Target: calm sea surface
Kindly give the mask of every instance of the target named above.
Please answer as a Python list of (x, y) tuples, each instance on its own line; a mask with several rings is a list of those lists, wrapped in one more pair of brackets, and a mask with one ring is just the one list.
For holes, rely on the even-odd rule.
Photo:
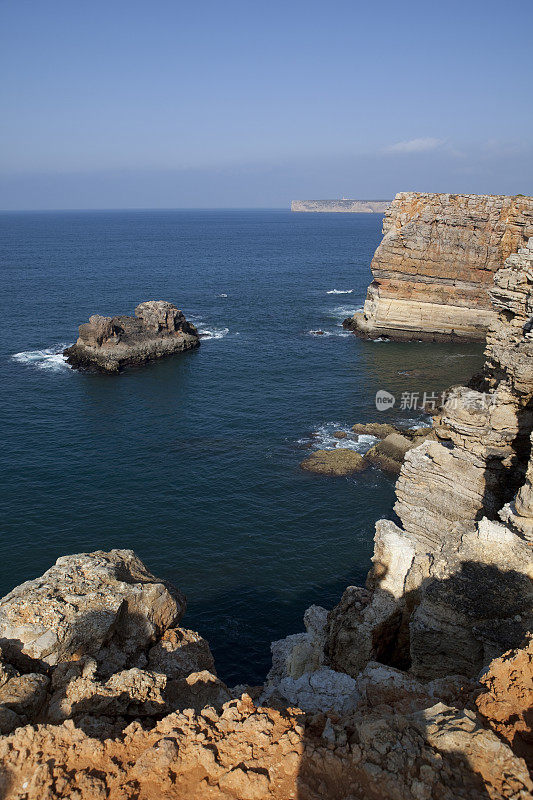
[[(312, 603), (333, 606), (346, 584), (363, 581), (369, 565), (375, 520), (392, 512), (394, 482), (373, 468), (353, 478), (326, 478), (300, 472), (299, 463), (312, 446), (334, 446), (333, 432), (359, 421), (386, 420), (421, 423), (419, 411), (400, 408), (402, 392), (438, 392), (479, 369), (481, 347), (361, 341), (341, 329), (342, 319), (362, 305), (370, 276), (369, 263), (381, 236), (381, 215), (295, 214), (282, 210), (248, 211), (195, 211), (0, 214), (2, 435), (2, 497), (3, 523), (0, 593), (45, 571), (60, 555), (97, 549), (133, 548), (155, 574), (169, 579), (187, 594), (189, 602), (184, 624), (199, 630), (210, 641), (221, 677), (231, 683), (261, 681), (269, 667), (269, 641), (302, 630), (302, 612)], [(66, 367), (58, 353), (76, 338), (78, 325), (92, 314), (132, 313), (136, 303), (150, 299), (173, 300), (206, 335), (199, 350), (115, 376), (80, 374)], [(398, 402), (391, 412), (377, 412), (373, 401), (378, 388), (395, 393)], [(363, 451), (372, 442), (354, 439), (348, 445)]]

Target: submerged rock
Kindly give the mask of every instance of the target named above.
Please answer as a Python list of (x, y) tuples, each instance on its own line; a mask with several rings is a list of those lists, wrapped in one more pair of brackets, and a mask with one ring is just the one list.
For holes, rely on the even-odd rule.
[(79, 337), (77, 343), (63, 351), (68, 363), (76, 368), (94, 370), (107, 373), (117, 373), (126, 366), (138, 365), (199, 346), (200, 338), (195, 327), (187, 321), (183, 313), (172, 304), (165, 301), (147, 301), (138, 305), (135, 310), (135, 316), (123, 316), (107, 317), (96, 315), (90, 317), (89, 322), (79, 326)]
[(317, 450), (299, 464), (303, 470), (320, 474), (336, 476), (346, 476), (362, 470), (366, 467), (363, 457), (360, 454), (349, 448), (336, 448), (332, 450)]

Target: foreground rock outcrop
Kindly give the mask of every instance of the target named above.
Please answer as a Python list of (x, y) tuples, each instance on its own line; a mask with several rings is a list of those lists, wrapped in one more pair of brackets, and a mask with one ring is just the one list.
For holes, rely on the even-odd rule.
[(79, 326), (79, 337), (77, 343), (63, 351), (68, 363), (76, 368), (99, 371), (107, 373), (115, 373), (127, 366), (141, 365), (149, 361), (194, 348), (199, 345), (200, 339), (196, 329), (174, 305), (165, 301), (148, 301), (138, 305), (135, 309), (135, 316), (121, 316), (109, 317), (94, 315), (90, 317), (89, 322)]
[[(313, 606), (306, 614), (307, 631), (277, 645), (271, 674), (259, 701), (240, 689), (235, 697), (214, 674), (209, 646), (194, 632), (175, 627), (184, 608), (182, 594), (150, 574), (131, 550), (66, 556), (40, 578), (20, 587), (3, 599), (0, 632), (7, 649), (2, 655), (0, 680), (0, 796), (6, 800), (162, 800), (290, 800), (384, 800), (473, 800), (530, 797), (533, 787), (524, 759), (513, 750), (517, 735), (527, 746), (528, 677), (520, 674), (513, 679), (517, 690), (506, 696), (505, 681), (530, 654), (528, 649), (510, 654), (502, 667), (497, 659), (485, 679), (486, 695), (479, 694), (483, 686), (458, 675), (426, 682), (395, 668), (371, 661), (355, 678), (324, 665), (329, 620), (327, 611)], [(35, 642), (58, 631), (48, 655)], [(91, 622), (84, 625), (80, 607), (86, 589)], [(289, 693), (300, 708), (288, 707), (282, 693)], [(315, 670), (305, 673), (312, 659)]]
[(131, 550), (114, 550), (62, 557), (41, 577), (17, 587), (0, 601), (0, 732), (5, 733), (29, 722), (61, 722), (67, 719), (94, 719), (102, 717), (120, 727), (137, 718), (155, 719), (178, 708), (197, 707), (210, 703), (219, 707), (231, 697), (226, 686), (216, 677), (212, 655), (206, 642), (195, 632), (178, 626), (185, 609), (185, 598), (178, 590), (153, 576)]
[(441, 194), (402, 192), (395, 197), (384, 217), (382, 241), (375, 253), (371, 266), (373, 280), (369, 288), (363, 311), (346, 320), (344, 325), (364, 337), (373, 338), (384, 336), (396, 339), (452, 339), (483, 340), (493, 317), (488, 291), (492, 284), (494, 273), (503, 266), (505, 259), (523, 245), (533, 233), (533, 198), (519, 195), (514, 197)]

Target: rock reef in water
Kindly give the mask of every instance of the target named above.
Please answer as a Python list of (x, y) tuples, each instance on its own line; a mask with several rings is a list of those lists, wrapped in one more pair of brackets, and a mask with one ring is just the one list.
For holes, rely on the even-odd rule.
[(396, 195), (384, 217), (382, 241), (375, 253), (371, 266), (373, 280), (369, 287), (364, 309), (345, 321), (345, 327), (366, 338), (388, 337), (399, 340), (483, 340), (493, 317), (489, 294), (495, 271), (502, 267), (506, 258), (524, 244), (533, 233), (533, 198), (522, 196), (484, 196), (403, 192)]
[(171, 303), (164, 301), (147, 301), (138, 305), (135, 310), (135, 316), (121, 316), (109, 317), (94, 315), (90, 317), (89, 322), (79, 326), (79, 337), (77, 343), (63, 351), (68, 363), (73, 367), (115, 374), (127, 366), (135, 366), (170, 355), (197, 347), (201, 341), (196, 328), (186, 320), (184, 314)]
[[(197, 633), (179, 627), (186, 603), (180, 592), (152, 575), (131, 551), (118, 550), (66, 556), (40, 578), (23, 584), (0, 601), (0, 797), (11, 800), (290, 800), (530, 800), (533, 786), (528, 767), (532, 756), (531, 703), (533, 696), (532, 613), (533, 471), (533, 240), (496, 273), (492, 295), (496, 313), (487, 341), (485, 369), (478, 388), (457, 387), (435, 420), (436, 439), (408, 450), (397, 484), (398, 524), (387, 520), (377, 522), (373, 561), (366, 587), (348, 587), (335, 609), (311, 606), (304, 615), (305, 631), (272, 644), (273, 665), (262, 690), (229, 689), (216, 676), (208, 645)], [(383, 439), (395, 433), (381, 426)]]
[(424, 441), (436, 438), (433, 428), (401, 429), (390, 424), (376, 423), (365, 423), (352, 425), (352, 431), (356, 436), (363, 435), (375, 436), (381, 440), (361, 455), (353, 449), (342, 446), (341, 442), (351, 437), (344, 431), (333, 432), (333, 436), (339, 440), (339, 445), (331, 449), (319, 449), (313, 452), (299, 464), (304, 471), (330, 476), (341, 477), (348, 476), (361, 471), (372, 465), (394, 475), (399, 473), (407, 452)]
[(356, 200), (343, 198), (336, 200), (320, 200), (316, 201), (310, 200), (295, 200), (291, 202), (291, 212), (325, 212), (348, 213), (384, 213), (390, 205), (391, 200)]
[(321, 474), (339, 476), (346, 476), (362, 470), (366, 466), (363, 458), (360, 454), (349, 448), (337, 448), (328, 450), (316, 450), (300, 463), (302, 470)]

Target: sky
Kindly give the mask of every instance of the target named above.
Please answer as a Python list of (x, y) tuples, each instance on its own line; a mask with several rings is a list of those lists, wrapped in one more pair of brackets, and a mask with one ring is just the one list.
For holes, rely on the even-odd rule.
[(533, 45), (533, 3), (529, 0), (475, 0), (331, 1), (177, 0), (0, 0), (0, 209), (286, 207), (292, 199), (388, 199), (406, 190), (533, 195)]

